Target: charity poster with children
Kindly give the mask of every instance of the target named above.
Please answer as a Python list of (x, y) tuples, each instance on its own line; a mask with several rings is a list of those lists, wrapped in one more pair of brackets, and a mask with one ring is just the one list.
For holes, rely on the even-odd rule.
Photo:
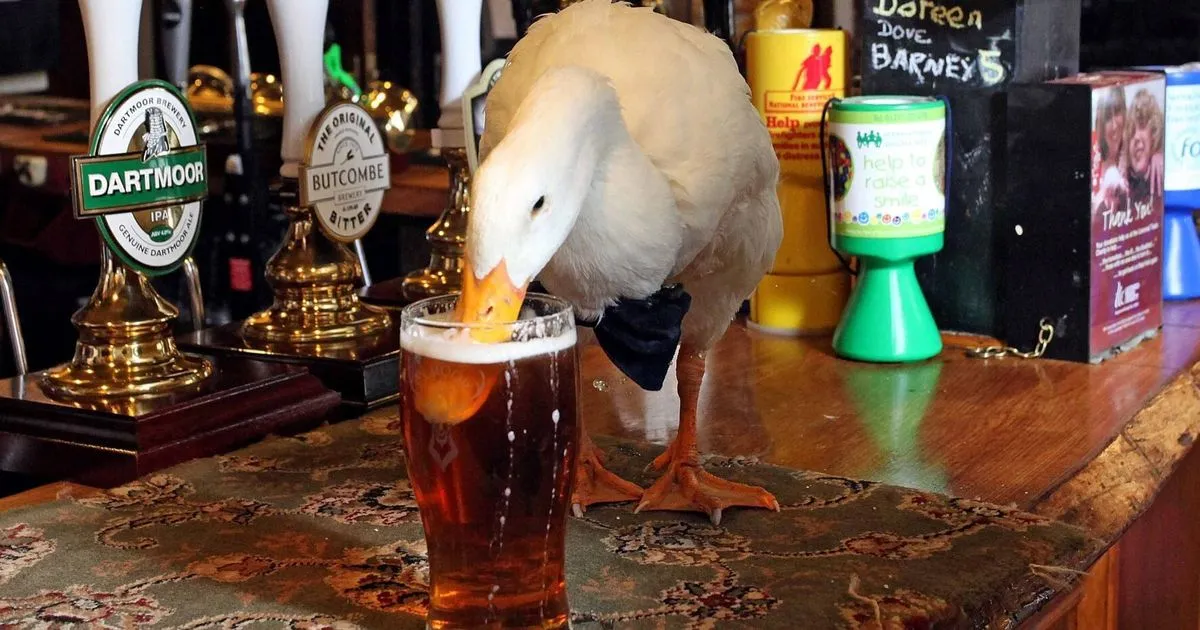
[(1090, 345), (1093, 356), (1161, 326), (1165, 115), (1165, 81), (1162, 75), (1142, 73), (1102, 73), (1092, 84), (1092, 137), (1091, 278)]

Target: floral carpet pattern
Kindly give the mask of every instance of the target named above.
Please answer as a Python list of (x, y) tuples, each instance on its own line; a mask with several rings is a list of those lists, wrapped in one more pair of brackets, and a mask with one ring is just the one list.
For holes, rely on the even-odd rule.
[[(396, 411), (388, 408), (361, 419), (286, 438), (274, 438), (226, 456), (194, 461), (97, 495), (0, 514), (0, 627), (190, 628), (424, 628), (428, 572), (419, 513), (406, 479)], [(862, 481), (774, 467), (742, 459), (713, 458), (706, 464), (730, 479), (767, 486), (781, 502), (782, 512), (729, 511), (718, 528), (699, 516), (666, 512), (634, 514), (631, 505), (600, 506), (571, 521), (568, 534), (568, 581), (574, 628), (918, 628), (969, 627), (1016, 618), (1064, 585), (1038, 577), (1056, 566), (1076, 567), (1099, 550), (1096, 542), (1076, 528), (1003, 507)], [(661, 448), (599, 440), (615, 473), (649, 485), (643, 468)]]

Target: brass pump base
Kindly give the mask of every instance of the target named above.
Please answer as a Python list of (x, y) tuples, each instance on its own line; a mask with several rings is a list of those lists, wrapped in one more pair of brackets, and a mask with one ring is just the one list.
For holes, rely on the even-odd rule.
[(402, 283), (402, 292), (405, 299), (412, 301), (450, 293), (460, 290), (465, 251), (467, 225), (470, 209), (470, 178), (466, 150), (461, 148), (442, 149), (442, 155), (448, 164), (450, 177), (449, 204), (438, 220), (427, 231), (427, 240), (431, 246), (430, 264), (426, 267), (408, 274)]
[(164, 396), (198, 386), (213, 374), (213, 365), (205, 358), (182, 355), (175, 344), (171, 328), (179, 310), (159, 296), (143, 275), (117, 262), (105, 247), (100, 281), (88, 303), (71, 318), (79, 333), (74, 356), (69, 363), (46, 371), (41, 383), (46, 394), (57, 399), (91, 401)]
[(362, 270), (357, 258), (345, 244), (332, 240), (316, 227), (311, 209), (299, 206), (295, 180), (287, 180), (278, 186), (276, 193), (285, 207), (289, 217), (289, 228), (280, 249), (267, 264), (266, 277), (275, 294), (272, 307), (246, 318), (240, 333), (248, 341), (272, 346), (359, 343), (365, 338), (384, 333), (391, 328), (391, 319), (386, 312), (366, 306), (359, 301), (357, 288), (362, 282)]

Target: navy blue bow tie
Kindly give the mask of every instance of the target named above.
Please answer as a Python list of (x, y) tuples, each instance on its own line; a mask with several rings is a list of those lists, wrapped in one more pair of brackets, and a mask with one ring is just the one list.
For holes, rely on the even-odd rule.
[(605, 310), (597, 323), (578, 320), (576, 324), (593, 328), (597, 341), (608, 357), (621, 371), (646, 391), (660, 391), (681, 338), (682, 321), (690, 306), (691, 298), (680, 284), (666, 286), (645, 299), (622, 299)]

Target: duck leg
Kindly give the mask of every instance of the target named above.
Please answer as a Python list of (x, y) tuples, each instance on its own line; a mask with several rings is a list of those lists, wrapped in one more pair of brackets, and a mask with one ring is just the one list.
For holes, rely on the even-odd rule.
[(575, 481), (571, 499), (573, 513), (577, 516), (582, 516), (587, 507), (594, 504), (623, 502), (637, 500), (644, 494), (642, 488), (619, 477), (605, 468), (603, 464), (603, 453), (591, 440), (585, 428), (581, 425), (580, 430), (582, 434), (575, 472)]
[(779, 511), (779, 505), (774, 496), (762, 488), (732, 482), (707, 473), (700, 464), (696, 432), (698, 401), (705, 368), (705, 355), (685, 345), (680, 350), (676, 368), (680, 403), (680, 422), (677, 436), (668, 449), (653, 462), (652, 467), (666, 472), (652, 487), (646, 490), (636, 511), (656, 510), (700, 511), (708, 514), (714, 525), (719, 525), (723, 509), (733, 506), (759, 507)]

